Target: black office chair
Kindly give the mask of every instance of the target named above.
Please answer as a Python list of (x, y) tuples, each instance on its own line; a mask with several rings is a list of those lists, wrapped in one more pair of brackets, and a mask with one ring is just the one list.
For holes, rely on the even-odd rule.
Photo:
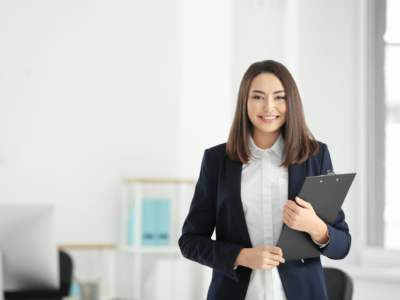
[(351, 300), (353, 293), (353, 281), (351, 277), (347, 274), (341, 270), (335, 268), (323, 267), (324, 275), (327, 289), (328, 299), (331, 300)]
[[(19, 299), (43, 299), (41, 300), (50, 299), (61, 299), (65, 297), (69, 296), (70, 289), (72, 281), (73, 269), (73, 263), (71, 258), (65, 251), (59, 250), (59, 260), (60, 282), (60, 288), (57, 290), (37, 290), (31, 291), (5, 292), (3, 297), (8, 300)], [(40, 270), (37, 271), (40, 272)]]

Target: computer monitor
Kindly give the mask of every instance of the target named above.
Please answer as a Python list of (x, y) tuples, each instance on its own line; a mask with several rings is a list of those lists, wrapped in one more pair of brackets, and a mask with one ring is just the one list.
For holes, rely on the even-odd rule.
[(0, 299), (4, 299), (4, 291), (9, 292), (14, 291), (55, 289), (59, 289), (59, 263), (58, 250), (55, 239), (54, 222), (54, 206), (33, 204), (26, 205), (22, 204), (0, 204), (0, 295)]

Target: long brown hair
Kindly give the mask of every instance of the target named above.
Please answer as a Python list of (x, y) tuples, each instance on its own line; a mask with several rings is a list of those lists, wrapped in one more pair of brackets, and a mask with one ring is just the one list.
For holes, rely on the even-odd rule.
[(226, 153), (231, 160), (247, 164), (252, 156), (248, 143), (248, 136), (252, 131), (254, 126), (249, 118), (247, 108), (248, 94), (251, 82), (254, 77), (264, 72), (275, 74), (281, 82), (285, 90), (287, 102), (286, 122), (281, 126), (281, 131), (285, 141), (284, 145), (283, 154), (287, 156), (281, 166), (287, 167), (291, 164), (295, 163), (300, 164), (318, 152), (319, 147), (318, 143), (306, 125), (301, 98), (296, 84), (290, 72), (280, 63), (273, 60), (266, 60), (258, 62), (252, 64), (245, 73), (241, 82), (238, 96), (236, 110), (226, 147)]

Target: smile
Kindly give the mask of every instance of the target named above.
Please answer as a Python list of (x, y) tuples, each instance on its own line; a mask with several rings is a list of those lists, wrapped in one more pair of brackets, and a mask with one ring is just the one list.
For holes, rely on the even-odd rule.
[(276, 121), (279, 117), (280, 116), (276, 116), (276, 117), (272, 119), (270, 118), (266, 119), (263, 117), (259, 117), (263, 122), (268, 123), (272, 123), (276, 122)]

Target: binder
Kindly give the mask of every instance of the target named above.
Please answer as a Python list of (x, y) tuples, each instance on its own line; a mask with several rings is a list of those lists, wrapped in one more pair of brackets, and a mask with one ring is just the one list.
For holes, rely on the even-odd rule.
[[(310, 203), (315, 211), (316, 215), (332, 227), (336, 219), (348, 192), (357, 173), (336, 174), (329, 169), (327, 175), (323, 175), (310, 177), (306, 177), (299, 194), (298, 197)], [(321, 255), (318, 245), (313, 242), (311, 236), (306, 232), (295, 230), (284, 224), (278, 241), (276, 246), (281, 248), (283, 253), (284, 260), (291, 260), (318, 257)]]
[(157, 242), (155, 244), (165, 246), (169, 245), (170, 229), (170, 201), (167, 199), (158, 199), (157, 203), (158, 207), (157, 215), (158, 217), (157, 221), (158, 221), (157, 225), (156, 238)]
[[(167, 246), (170, 242), (170, 199), (165, 199), (143, 198), (142, 205), (142, 246)], [(128, 218), (128, 225), (127, 236), (128, 244), (132, 245), (136, 245), (137, 243), (135, 239), (135, 213), (136, 207), (132, 204)]]
[(155, 199), (145, 198), (142, 202), (142, 245), (147, 246), (152, 246), (157, 244), (157, 238), (156, 234), (158, 223), (158, 214), (157, 216), (158, 208), (158, 201)]

